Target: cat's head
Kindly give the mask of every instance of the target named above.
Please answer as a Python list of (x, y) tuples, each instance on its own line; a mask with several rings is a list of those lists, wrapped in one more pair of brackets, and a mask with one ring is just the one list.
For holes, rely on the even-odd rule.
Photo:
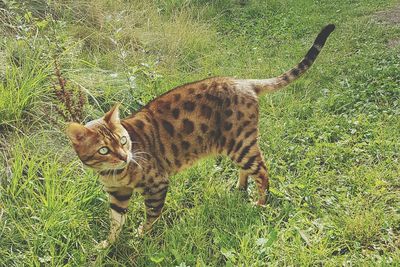
[(131, 151), (132, 145), (128, 133), (125, 128), (121, 125), (119, 115), (119, 104), (117, 104), (101, 118), (90, 122), (85, 125), (82, 125), (78, 123), (70, 123), (67, 128), (66, 132), (78, 156), (84, 164), (98, 171), (118, 169), (121, 169), (127, 166), (132, 159), (132, 155)]

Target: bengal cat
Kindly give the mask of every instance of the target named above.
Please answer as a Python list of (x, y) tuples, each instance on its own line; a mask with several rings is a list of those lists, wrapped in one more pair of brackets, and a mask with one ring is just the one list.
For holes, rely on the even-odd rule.
[(134, 190), (144, 196), (146, 211), (146, 221), (138, 229), (139, 233), (149, 230), (160, 214), (165, 202), (170, 176), (191, 165), (197, 160), (208, 155), (222, 154), (231, 158), (240, 168), (238, 188), (246, 190), (249, 176), (253, 177), (257, 186), (259, 196), (257, 204), (264, 205), (269, 187), (269, 181), (267, 169), (257, 141), (258, 135), (258, 120), (259, 112), (258, 97), (264, 93), (276, 91), (294, 81), (310, 67), (318, 55), (335, 26), (331, 24), (322, 29), (312, 46), (302, 61), (290, 70), (277, 77), (268, 79), (239, 79), (227, 77), (215, 77), (183, 85), (173, 89), (155, 99), (130, 117), (120, 120), (117, 104), (101, 118), (83, 125), (76, 123), (68, 124), (67, 133), (81, 161), (98, 172), (105, 190), (109, 195), (112, 221), (109, 238), (100, 244), (104, 248), (115, 241), (125, 221), (128, 204)]

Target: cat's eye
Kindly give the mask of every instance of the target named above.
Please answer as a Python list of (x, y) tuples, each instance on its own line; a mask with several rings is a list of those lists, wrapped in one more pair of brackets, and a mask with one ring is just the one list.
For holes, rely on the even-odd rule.
[(121, 145), (125, 145), (127, 142), (127, 138), (124, 136), (122, 136), (120, 140)]
[(109, 149), (107, 147), (103, 147), (98, 150), (98, 151), (101, 155), (105, 155), (109, 153)]

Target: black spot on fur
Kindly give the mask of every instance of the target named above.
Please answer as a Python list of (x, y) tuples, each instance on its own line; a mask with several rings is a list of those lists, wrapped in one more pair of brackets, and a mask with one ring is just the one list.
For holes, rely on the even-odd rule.
[(174, 132), (175, 130), (172, 124), (169, 122), (165, 120), (163, 120), (161, 121), (162, 125), (167, 132), (170, 136), (174, 136)]
[(238, 128), (237, 131), (236, 135), (238, 138), (243, 130), (243, 127), (242, 126)]
[(257, 131), (257, 129), (253, 129), (245, 133), (245, 138), (247, 138)]
[(173, 153), (174, 157), (178, 157), (179, 151), (178, 147), (174, 144), (171, 144), (171, 149)]
[(228, 131), (232, 129), (232, 123), (228, 122), (227, 121), (224, 125), (224, 130)]
[(201, 108), (201, 115), (209, 119), (210, 118), (212, 114), (212, 109), (208, 106), (206, 105), (202, 105)]
[(181, 144), (182, 148), (185, 150), (189, 149), (190, 145), (190, 143), (186, 141), (182, 141)]
[(144, 126), (145, 126), (144, 122), (140, 120), (136, 120), (134, 123), (134, 124), (138, 129), (143, 130)]
[(195, 109), (195, 103), (191, 101), (186, 101), (183, 103), (183, 107), (186, 111), (191, 112)]
[(227, 109), (227, 111), (226, 109), (224, 113), (227, 118), (231, 116), (233, 113), (234, 112), (230, 109)]
[(203, 137), (199, 136), (197, 136), (197, 140), (200, 145), (203, 144)]
[(235, 94), (233, 100), (235, 105), (238, 105), (238, 96), (236, 95)]
[(200, 125), (201, 132), (202, 131), (204, 133), (206, 133), (208, 129), (208, 125), (207, 125), (203, 123)]
[(174, 94), (174, 99), (175, 101), (179, 101), (181, 97), (181, 95), (179, 94)]
[(222, 97), (221, 99), (220, 97), (207, 93), (205, 95), (208, 100), (214, 102), (218, 105), (222, 105), (223, 103)]
[(237, 114), (237, 120), (241, 120), (241, 118), (245, 115), (240, 111), (238, 111)]
[(180, 110), (178, 108), (174, 108), (172, 111), (172, 114), (175, 119), (178, 119), (180, 114)]
[(163, 143), (159, 142), (159, 145), (161, 153), (164, 154), (165, 152), (165, 148)]
[(242, 126), (245, 128), (246, 127), (252, 122), (248, 120), (246, 120), (243, 124)]
[(193, 132), (194, 130), (194, 123), (191, 121), (187, 119), (184, 119), (183, 122), (183, 129), (186, 134), (189, 134)]

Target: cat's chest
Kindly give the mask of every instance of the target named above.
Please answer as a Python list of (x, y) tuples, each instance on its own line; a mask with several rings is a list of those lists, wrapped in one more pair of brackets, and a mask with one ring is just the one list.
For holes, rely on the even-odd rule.
[(127, 187), (129, 184), (131, 179), (130, 179), (129, 175), (118, 176), (114, 176), (100, 175), (100, 183), (105, 187), (113, 188), (114, 187)]
[(107, 188), (115, 188), (126, 187), (131, 188), (140, 193), (144, 187), (149, 186), (147, 185), (153, 181), (160, 179), (159, 177), (163, 176), (160, 171), (152, 166), (144, 164), (143, 165), (135, 166), (132, 165), (126, 170), (122, 173), (118, 175), (100, 175), (100, 181), (103, 186)]
[(101, 184), (105, 187), (111, 188), (118, 187), (129, 187), (133, 188), (138, 180), (139, 175), (131, 165), (127, 168), (121, 173), (116, 174), (112, 172), (106, 175), (99, 175), (99, 179)]

